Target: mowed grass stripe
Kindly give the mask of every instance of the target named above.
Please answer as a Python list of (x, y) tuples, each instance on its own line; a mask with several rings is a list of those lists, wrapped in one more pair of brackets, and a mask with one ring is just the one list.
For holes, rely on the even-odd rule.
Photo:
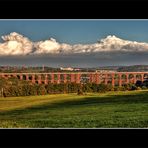
[(71, 102), (69, 101), (80, 101), (82, 99), (92, 97), (96, 97), (101, 96), (99, 97), (107, 96), (107, 94), (102, 94), (104, 93), (100, 94), (96, 93), (92, 94), (93, 93), (88, 93), (87, 95), (79, 96), (76, 94), (59, 94), (53, 95), (37, 96), (32, 96), (18, 97), (14, 97), (0, 98), (0, 111), (7, 111), (22, 108), (20, 109), (30, 107), (38, 105), (42, 105), (48, 103), (58, 103), (67, 101)]
[[(45, 128), (46, 127), (50, 127), (54, 128), (61, 127), (79, 127), (83, 128), (92, 127), (92, 128), (97, 127), (148, 127), (148, 91), (129, 91), (124, 92), (109, 92), (100, 94), (98, 93), (91, 93), (81, 96), (76, 95), (78, 94), (61, 94), (57, 95), (37, 96), (23, 97), (1, 98), (0, 101), (0, 127), (34, 127), (38, 128), (39, 127)], [(2, 107), (7, 103), (6, 107)]]
[(22, 108), (20, 109), (30, 107), (38, 105), (42, 105), (48, 103), (53, 103), (60, 102), (64, 100), (64, 101), (66, 100), (70, 100), (71, 98), (73, 99), (75, 97), (77, 99), (81, 98), (76, 95), (71, 95), (61, 94), (59, 95), (52, 95), (38, 96), (34, 96), (18, 97), (12, 97), (4, 98), (0, 98), (0, 111), (7, 111)]

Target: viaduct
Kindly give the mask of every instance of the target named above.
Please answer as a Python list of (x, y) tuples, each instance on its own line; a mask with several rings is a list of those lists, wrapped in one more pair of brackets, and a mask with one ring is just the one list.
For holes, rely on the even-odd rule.
[(79, 72), (75, 73), (71, 72), (63, 73), (65, 72), (59, 72), (55, 73), (51, 72), (53, 73), (0, 73), (0, 77), (7, 79), (11, 77), (15, 77), (21, 80), (24, 80), (29, 81), (34, 84), (36, 83), (41, 84), (58, 83), (94, 83), (99, 84), (101, 83), (106, 84), (110, 84), (113, 86), (121, 86), (124, 84), (133, 83), (135, 84), (138, 80), (142, 82), (148, 78), (148, 72), (107, 72), (103, 73), (99, 72)]

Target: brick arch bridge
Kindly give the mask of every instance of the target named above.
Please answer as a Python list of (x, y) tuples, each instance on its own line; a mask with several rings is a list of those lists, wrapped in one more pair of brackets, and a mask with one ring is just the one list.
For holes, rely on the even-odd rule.
[(107, 73), (91, 72), (85, 72), (71, 73), (73, 72), (67, 73), (62, 73), (58, 72), (56, 73), (0, 73), (0, 77), (4, 78), (6, 79), (11, 77), (15, 77), (21, 80), (24, 80), (29, 81), (33, 83), (43, 84), (54, 83), (73, 83), (71, 82), (80, 83), (94, 83), (98, 84), (102, 83), (107, 84), (111, 84), (112, 86), (119, 85), (117, 86), (121, 86), (124, 84), (131, 83), (135, 84), (138, 80), (142, 82), (147, 79), (148, 79), (148, 72), (116, 72), (112, 73), (106, 72)]

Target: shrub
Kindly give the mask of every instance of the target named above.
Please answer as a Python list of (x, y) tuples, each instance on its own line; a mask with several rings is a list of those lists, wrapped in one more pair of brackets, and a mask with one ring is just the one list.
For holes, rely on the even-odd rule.
[(51, 83), (47, 85), (41, 84), (32, 84), (31, 82), (23, 80), (21, 81), (16, 78), (12, 78), (6, 79), (0, 78), (0, 91), (3, 88), (5, 96), (21, 96), (38, 95), (42, 95), (56, 93), (77, 93), (78, 95), (82, 95), (84, 91), (85, 92), (101, 92), (101, 93), (109, 91), (117, 91), (122, 90), (120, 91), (130, 90), (134, 90), (147, 89), (148, 85), (148, 83), (146, 80), (141, 86), (141, 82), (139, 81), (138, 80), (136, 84), (128, 83), (130, 84), (125, 84), (121, 87), (118, 86), (112, 87), (111, 83), (107, 85), (103, 84), (88, 83), (82, 84), (70, 83), (52, 84)]
[(141, 90), (142, 88), (141, 87), (137, 87), (137, 90)]
[(131, 90), (137, 90), (137, 86), (136, 85), (132, 85)]
[(83, 95), (83, 93), (82, 89), (78, 89), (77, 94), (78, 95)]
[(145, 86), (140, 87), (144, 90), (148, 88)]
[(98, 84), (97, 90), (99, 91), (97, 92), (102, 92), (100, 93), (105, 92), (108, 90), (107, 85), (103, 84)]
[(93, 92), (98, 92), (98, 84), (92, 83), (91, 86), (90, 86)]
[(110, 84), (106, 85), (106, 91), (114, 91), (114, 87)]
[(138, 87), (134, 84), (130, 83), (129, 84), (125, 84), (122, 86), (126, 89), (124, 90), (136, 90), (137, 88)]
[(138, 80), (137, 80), (135, 85), (138, 87), (142, 87), (142, 81)]
[(38, 85), (37, 90), (37, 94), (39, 95), (43, 95), (47, 94), (47, 92), (44, 85)]
[[(82, 88), (83, 92), (90, 92), (94, 91), (92, 88), (92, 84), (88, 83), (89, 84), (84, 84)], [(97, 91), (97, 88), (96, 89)]]
[(116, 86), (114, 87), (114, 91), (119, 91), (120, 89), (120, 87)]
[(148, 87), (148, 80), (145, 80), (142, 85), (143, 86), (144, 86)]

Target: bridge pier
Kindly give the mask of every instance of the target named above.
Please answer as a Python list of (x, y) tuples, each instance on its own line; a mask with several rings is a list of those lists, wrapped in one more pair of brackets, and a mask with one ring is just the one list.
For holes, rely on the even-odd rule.
[(71, 77), (70, 82), (73, 82), (71, 83), (75, 82), (75, 74), (71, 74), (70, 77)]
[(32, 75), (32, 83), (35, 84), (35, 75)]
[(126, 84), (130, 83), (129, 82), (129, 74), (126, 74)]
[(47, 84), (48, 84), (48, 75), (46, 73), (44, 83)]
[(26, 79), (28, 82), (29, 78), (28, 73), (26, 76)]
[(76, 83), (78, 83), (79, 85), (80, 81), (81, 74), (79, 74), (79, 72), (76, 76)]
[(123, 86), (122, 85), (122, 74), (118, 74), (119, 82), (119, 87)]
[(136, 80), (137, 82), (136, 78), (137, 80), (136, 75), (137, 74), (134, 74), (134, 78), (133, 83), (136, 84)]
[(141, 74), (141, 80), (143, 83), (144, 79), (144, 74)]
[(68, 82), (67, 81), (67, 74), (65, 74), (63, 75), (64, 79), (64, 83)]
[(93, 83), (93, 74), (89, 74), (89, 79), (90, 77), (89, 82), (89, 83)]
[(105, 85), (109, 84), (108, 83), (108, 76), (109, 75), (105, 74)]
[(115, 74), (112, 74), (112, 84), (113, 88), (115, 84), (114, 78)]
[(99, 74), (96, 73), (96, 84), (99, 84), (100, 80), (99, 79)]
[(41, 75), (38, 75), (38, 84), (41, 84)]
[(54, 74), (51, 74), (51, 83), (54, 83)]
[(21, 74), (22, 75), (18, 75), (20, 76), (20, 80), (23, 80), (23, 75)]

